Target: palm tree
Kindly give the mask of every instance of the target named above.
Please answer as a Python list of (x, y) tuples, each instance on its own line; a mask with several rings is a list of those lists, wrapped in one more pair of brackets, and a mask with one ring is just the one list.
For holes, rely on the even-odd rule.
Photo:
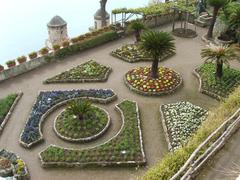
[(129, 29), (134, 31), (136, 39), (136, 42), (139, 42), (141, 40), (140, 35), (142, 30), (146, 29), (146, 27), (143, 22), (139, 21), (141, 20), (137, 20), (135, 21), (130, 24)]
[(175, 50), (174, 38), (168, 33), (166, 32), (152, 31), (148, 31), (144, 33), (141, 38), (141, 47), (148, 52), (152, 56), (153, 60), (151, 71), (151, 77), (154, 78), (158, 78), (158, 63), (160, 58), (167, 54), (170, 54), (174, 52)]
[(87, 100), (75, 100), (73, 101), (68, 104), (67, 111), (71, 114), (75, 115), (79, 120), (83, 120), (85, 115), (86, 115), (90, 112), (91, 108), (91, 102)]
[(206, 48), (202, 50), (201, 54), (202, 58), (205, 58), (205, 62), (212, 62), (216, 63), (216, 72), (215, 74), (216, 78), (221, 79), (221, 78), (223, 74), (223, 64), (225, 64), (228, 66), (229, 66), (229, 62), (227, 61), (233, 60), (239, 58), (237, 54), (236, 53), (233, 48), (227, 46), (223, 46), (223, 45), (218, 46), (211, 44)]
[(216, 21), (217, 16), (220, 8), (221, 8), (229, 1), (227, 0), (207, 0), (208, 4), (213, 7), (213, 16), (209, 29), (207, 34), (207, 38), (212, 38), (213, 36), (213, 31), (214, 25)]

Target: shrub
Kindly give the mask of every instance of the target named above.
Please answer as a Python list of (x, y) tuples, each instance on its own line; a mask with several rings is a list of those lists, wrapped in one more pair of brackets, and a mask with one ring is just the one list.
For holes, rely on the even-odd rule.
[(85, 39), (85, 36), (83, 35), (81, 35), (77, 37), (79, 42), (80, 41), (81, 41)]
[(10, 95), (9, 95), (6, 97), (2, 99), (0, 99), (0, 124), (1, 124), (8, 112), (11, 107), (17, 96), (17, 94), (12, 94)]
[(48, 48), (45, 47), (41, 49), (40, 52), (41, 55), (45, 55), (48, 54), (49, 51)]
[(15, 66), (16, 64), (15, 60), (10, 60), (6, 62), (6, 63), (9, 68)]
[(26, 56), (20, 56), (22, 57), (18, 57), (17, 60), (20, 64), (24, 62), (26, 62), (27, 59)]
[(54, 51), (58, 51), (60, 49), (60, 45), (58, 44), (54, 44), (53, 47)]
[(88, 114), (91, 109), (91, 102), (86, 100), (77, 100), (73, 101), (68, 104), (67, 111), (76, 116), (79, 120), (83, 120), (85, 115)]
[(63, 47), (68, 47), (70, 45), (69, 41), (65, 40), (67, 41), (63, 41), (62, 44)]
[(4, 66), (0, 65), (0, 72), (4, 70)]
[(33, 59), (37, 57), (37, 52), (32, 52), (28, 55), (30, 59)]
[(76, 38), (72, 38), (71, 41), (73, 43), (77, 43), (79, 41), (77, 37)]

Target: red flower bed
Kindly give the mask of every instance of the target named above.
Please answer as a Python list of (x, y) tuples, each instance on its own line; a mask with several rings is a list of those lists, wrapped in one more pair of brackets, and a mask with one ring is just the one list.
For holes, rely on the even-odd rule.
[(159, 78), (155, 79), (150, 77), (151, 73), (151, 68), (149, 67), (138, 67), (127, 72), (125, 76), (125, 82), (129, 88), (141, 94), (152, 95), (156, 95), (167, 94), (173, 92), (182, 83), (182, 79), (179, 73), (176, 72), (171, 69), (163, 67), (160, 67), (158, 73), (159, 71)]

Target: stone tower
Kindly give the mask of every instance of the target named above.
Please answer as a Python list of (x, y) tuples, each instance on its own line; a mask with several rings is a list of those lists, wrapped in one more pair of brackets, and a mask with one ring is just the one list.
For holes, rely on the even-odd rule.
[(107, 0), (101, 0), (100, 2), (101, 8), (97, 10), (97, 11), (94, 16), (94, 29), (99, 29), (103, 27), (108, 26), (110, 23), (110, 16), (108, 12), (106, 10), (106, 4)]
[(67, 23), (59, 16), (54, 16), (51, 20), (47, 25), (48, 29), (48, 33), (49, 37), (46, 44), (47, 44), (47, 46), (51, 48), (53, 44), (58, 44), (68, 39), (67, 27)]

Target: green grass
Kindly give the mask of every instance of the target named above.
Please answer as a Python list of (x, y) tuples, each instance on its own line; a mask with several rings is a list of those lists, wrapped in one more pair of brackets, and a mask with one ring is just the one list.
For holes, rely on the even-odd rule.
[(9, 111), (17, 96), (17, 94), (12, 94), (10, 95), (9, 95), (6, 97), (2, 99), (0, 99), (0, 124), (2, 123), (5, 117)]
[(228, 118), (240, 107), (240, 87), (239, 87), (235, 89), (235, 90), (226, 100), (219, 105), (219, 107), (209, 112), (209, 115), (205, 121), (193, 137), (189, 140), (188, 144), (187, 144), (173, 153), (169, 153), (165, 155), (165, 157), (152, 168), (144, 175), (142, 179), (145, 180), (151, 179), (155, 180), (167, 180), (171, 178), (180, 168), (190, 156), (193, 151), (216, 129)]

